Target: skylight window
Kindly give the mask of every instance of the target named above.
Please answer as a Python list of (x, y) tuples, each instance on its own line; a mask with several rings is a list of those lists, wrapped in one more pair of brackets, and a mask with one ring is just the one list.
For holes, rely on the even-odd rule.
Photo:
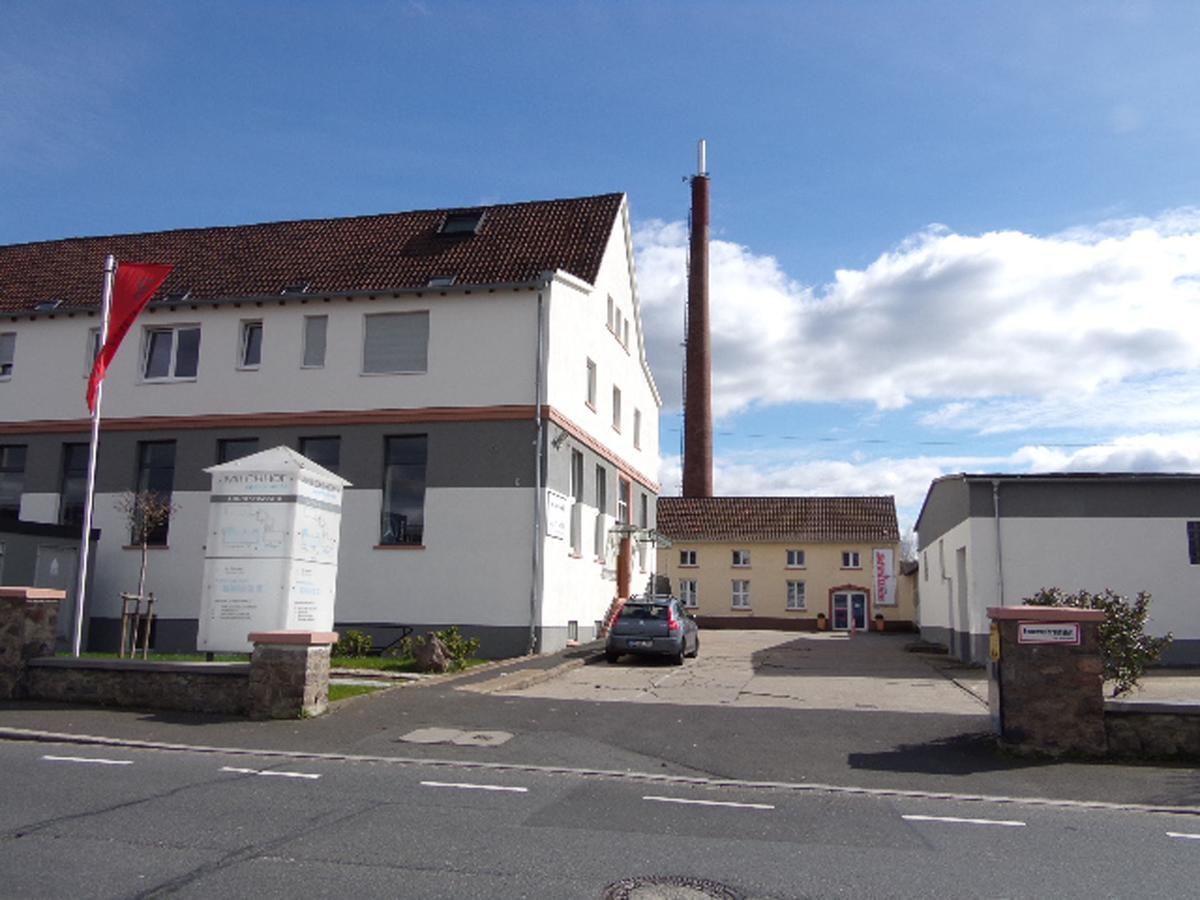
[(477, 233), (482, 223), (484, 212), (479, 210), (475, 211), (447, 213), (440, 229), (440, 234), (472, 234)]
[(430, 278), (427, 283), (427, 287), (447, 287), (452, 286), (456, 281), (457, 275), (435, 275)]
[(40, 301), (34, 304), (34, 311), (43, 312), (52, 311), (58, 308), (62, 303), (62, 299), (49, 299), (51, 300)]
[(311, 281), (307, 280), (299, 279), (286, 284), (281, 291), (282, 294), (305, 293), (311, 288)]

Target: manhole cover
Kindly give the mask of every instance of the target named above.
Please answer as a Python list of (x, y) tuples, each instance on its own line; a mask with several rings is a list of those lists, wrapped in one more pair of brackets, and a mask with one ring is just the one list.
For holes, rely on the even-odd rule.
[(723, 900), (741, 900), (741, 895), (728, 886), (711, 880), (677, 876), (641, 876), (621, 880), (608, 885), (602, 894), (602, 900), (702, 900), (706, 898), (719, 898)]

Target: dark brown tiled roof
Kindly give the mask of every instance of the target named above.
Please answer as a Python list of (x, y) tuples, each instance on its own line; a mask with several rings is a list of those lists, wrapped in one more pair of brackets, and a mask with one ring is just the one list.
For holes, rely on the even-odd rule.
[(281, 294), (285, 286), (308, 281), (310, 295), (425, 287), (435, 276), (454, 276), (457, 285), (484, 285), (531, 281), (545, 270), (564, 270), (589, 283), (594, 282), (623, 194), (609, 194), (590, 197), (477, 207), (485, 213), (478, 233), (438, 234), (446, 213), (468, 210), (430, 210), (333, 219), (319, 219), (80, 238), (0, 246), (0, 311), (31, 310), (37, 303), (60, 299), (62, 308), (96, 306), (100, 299), (105, 255), (112, 253), (120, 260), (174, 264), (176, 268), (160, 290), (157, 299), (190, 291), (190, 299), (204, 300)]
[(890, 496), (845, 497), (723, 497), (701, 498), (659, 497), (657, 503), (657, 530), (671, 539), (679, 541), (780, 541), (789, 540), (815, 542), (851, 541), (858, 542), (894, 542), (900, 540), (894, 498)]

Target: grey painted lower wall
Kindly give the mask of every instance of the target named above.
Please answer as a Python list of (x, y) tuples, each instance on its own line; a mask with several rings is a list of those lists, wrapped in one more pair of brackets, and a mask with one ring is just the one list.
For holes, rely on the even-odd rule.
[(1171, 642), (1163, 653), (1159, 664), (1166, 666), (1200, 666), (1200, 639), (1176, 639)]

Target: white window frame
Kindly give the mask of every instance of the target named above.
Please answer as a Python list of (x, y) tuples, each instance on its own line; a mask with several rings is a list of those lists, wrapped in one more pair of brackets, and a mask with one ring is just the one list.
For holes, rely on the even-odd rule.
[(697, 551), (693, 549), (689, 550), (680, 549), (680, 561), (679, 565), (682, 567), (695, 567), (698, 565), (697, 560)]
[(89, 378), (94, 368), (95, 362), (101, 348), (100, 341), (100, 328), (95, 326), (88, 329), (87, 344), (85, 350), (85, 356), (84, 377)]
[(615, 303), (612, 296), (608, 294), (607, 301), (607, 328), (610, 332), (614, 332), (614, 317)]
[(629, 323), (628, 319), (624, 319), (621, 341), (624, 348), (628, 351), (629, 339)]
[(0, 381), (6, 381), (11, 379), (14, 368), (16, 336), (15, 330), (8, 332), (0, 332)]
[(614, 384), (612, 391), (612, 426), (615, 431), (621, 432), (621, 413), (622, 397), (620, 388)]
[(698, 609), (698, 581), (695, 579), (680, 579), (679, 584), (679, 599), (686, 609)]
[(751, 554), (749, 550), (741, 549), (733, 549), (731, 555), (731, 566), (737, 568), (748, 568), (751, 564)]
[(787, 590), (786, 609), (802, 611), (807, 609), (806, 602), (806, 582), (797, 580), (787, 580)]
[[(189, 375), (178, 375), (179, 349), (180, 335), (184, 332), (192, 331), (201, 332), (200, 323), (178, 323), (180, 324), (145, 326), (143, 330), (143, 342), (140, 371), (142, 381), (148, 383), (192, 382), (198, 379), (199, 368), (200, 340), (198, 337), (197, 349), (196, 373)], [(171, 333), (170, 354), (168, 364), (168, 374), (153, 376), (146, 373), (149, 365), (153, 334)]]
[[(241, 321), (237, 368), (243, 370), (257, 370), (261, 366), (265, 333), (263, 319), (247, 319)], [(247, 356), (251, 346), (251, 337), (256, 329), (258, 333), (258, 360), (253, 362), (248, 361)]]
[(842, 569), (862, 569), (860, 551), (848, 551), (842, 551)]
[(801, 549), (786, 549), (786, 567), (790, 569), (802, 569), (806, 568), (806, 559), (805, 550)]
[(635, 407), (633, 414), (633, 445), (635, 449), (641, 449), (641, 428), (642, 422), (641, 411)]
[[(328, 324), (329, 316), (325, 314), (304, 315), (302, 323), (301, 358), (301, 368), (317, 369), (325, 366), (328, 344)], [(323, 321), (323, 335), (320, 362), (309, 362), (310, 324), (317, 321)]]
[(586, 360), (587, 370), (586, 397), (586, 403), (592, 410), (596, 410), (597, 371), (597, 367), (594, 360), (589, 358)]
[(749, 579), (733, 579), (731, 585), (731, 608), (741, 610), (747, 610), (751, 609), (751, 594), (750, 590), (751, 586)]
[[(429, 365), (429, 344), (432, 326), (429, 309), (399, 312), (371, 313), (363, 315), (363, 330), (362, 357), (360, 367), (361, 374), (368, 377), (398, 375), (419, 375), (428, 373)], [(370, 339), (370, 327), (372, 321), (381, 321), (385, 319), (398, 319), (402, 317), (410, 317), (410, 321), (415, 322), (424, 317), (425, 327), (424, 365), (420, 367), (387, 369), (368, 369), (368, 343)]]

